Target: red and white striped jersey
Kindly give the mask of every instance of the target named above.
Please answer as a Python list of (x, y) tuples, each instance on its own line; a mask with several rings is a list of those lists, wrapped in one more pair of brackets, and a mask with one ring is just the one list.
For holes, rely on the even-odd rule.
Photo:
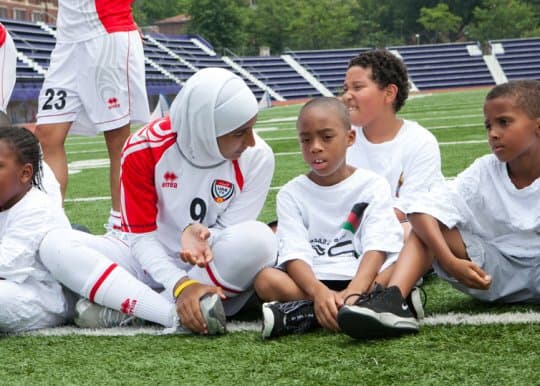
[(121, 183), (122, 211), (122, 227), (124, 231), (137, 234), (155, 232), (158, 239), (165, 248), (169, 256), (178, 256), (180, 249), (180, 234), (187, 225), (194, 222), (200, 222), (210, 228), (222, 229), (244, 221), (257, 219), (266, 199), (274, 169), (274, 158), (271, 148), (260, 138), (256, 136), (256, 145), (245, 150), (239, 159), (234, 161), (225, 161), (217, 166), (204, 168), (195, 166), (185, 159), (179, 149), (177, 141), (177, 133), (172, 130), (169, 116), (149, 124), (131, 135), (124, 147), (122, 158)]
[(75, 42), (88, 40), (108, 33), (137, 30), (137, 27), (133, 18), (131, 6), (134, 0), (59, 0), (58, 16), (57, 21), (57, 41), (62, 42)]

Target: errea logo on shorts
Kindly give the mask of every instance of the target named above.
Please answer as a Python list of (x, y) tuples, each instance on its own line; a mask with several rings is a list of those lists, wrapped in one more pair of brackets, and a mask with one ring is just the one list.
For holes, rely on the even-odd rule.
[(117, 98), (115, 97), (110, 97), (107, 102), (108, 104), (108, 108), (111, 109), (119, 108), (120, 106), (120, 104)]
[(165, 172), (163, 177), (164, 181), (163, 183), (162, 181), (162, 188), (172, 188), (176, 189), (178, 187), (178, 183), (175, 181), (179, 178), (172, 172), (167, 172), (169, 171)]

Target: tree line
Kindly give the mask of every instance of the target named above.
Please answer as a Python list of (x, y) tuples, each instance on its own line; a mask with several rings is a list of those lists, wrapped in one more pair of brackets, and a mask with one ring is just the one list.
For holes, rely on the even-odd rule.
[(158, 20), (180, 14), (188, 14), (191, 18), (187, 33), (200, 35), (212, 44), (217, 51), (222, 53), (229, 50), (238, 55), (257, 55), (261, 46), (269, 47), (272, 54), (277, 55), (288, 49), (295, 50), (309, 50), (357, 47), (377, 47), (462, 41), (479, 41), (484, 44), (488, 40), (511, 38), (522, 38), (540, 36), (540, 0), (451, 0), (443, 2), (434, 0), (211, 0), (137, 0), (134, 5), (135, 17), (140, 26), (150, 25)]

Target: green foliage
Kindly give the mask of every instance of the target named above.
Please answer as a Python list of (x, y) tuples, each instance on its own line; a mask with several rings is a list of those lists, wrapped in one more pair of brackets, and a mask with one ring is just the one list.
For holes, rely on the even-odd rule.
[(188, 0), (188, 6), (187, 10), (191, 18), (188, 28), (188, 32), (199, 34), (212, 43), (215, 48), (228, 48), (232, 49), (245, 45), (247, 37), (246, 30), (248, 9), (243, 0)]
[(299, 5), (296, 10), (296, 15), (292, 19), (288, 27), (289, 32), (297, 31), (291, 34), (289, 46), (293, 49), (317, 49), (339, 47), (356, 28), (356, 24), (351, 12), (354, 5), (352, 1), (342, 0), (305, 0), (294, 2)]
[(133, 11), (135, 19), (140, 26), (152, 24), (156, 21), (186, 12), (186, 0), (154, 0), (150, 1), (146, 0), (137, 0), (133, 5)]
[(449, 9), (448, 5), (444, 3), (439, 3), (436, 7), (430, 8), (423, 7), (420, 11), (421, 16), (417, 21), (429, 32), (433, 32), (437, 39), (433, 41), (449, 42), (452, 34), (458, 31), (462, 21), (461, 17), (454, 15)]
[(518, 38), (527, 36), (530, 31), (538, 30), (540, 20), (538, 15), (533, 6), (519, 0), (483, 0), (482, 5), (473, 9), (474, 20), (468, 29), (469, 37), (482, 41), (486, 41), (490, 39)]
[(451, 0), (443, 2), (439, 0), (299, 0), (295, 1), (277, 0), (257, 0), (254, 6), (249, 6), (250, 2), (243, 0), (159, 0), (149, 1), (139, 0), (134, 3), (134, 11), (136, 19), (140, 25), (150, 24), (160, 19), (187, 12), (192, 18), (189, 28), (190, 33), (199, 34), (211, 43), (219, 52), (227, 48), (239, 55), (257, 55), (260, 46), (269, 46), (273, 55), (278, 55), (288, 48), (298, 50), (355, 47), (380, 47), (416, 43), (418, 33), (420, 42), (448, 42), (460, 39), (472, 39), (484, 41), (490, 39), (537, 36), (540, 28), (540, 0)]

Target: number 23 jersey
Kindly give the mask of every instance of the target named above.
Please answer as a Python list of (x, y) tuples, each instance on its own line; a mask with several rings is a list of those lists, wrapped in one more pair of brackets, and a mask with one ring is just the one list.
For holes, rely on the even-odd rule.
[(187, 225), (194, 222), (201, 222), (213, 231), (248, 220), (255, 220), (263, 207), (270, 185), (274, 169), (274, 157), (271, 149), (262, 139), (255, 135), (256, 145), (246, 149), (238, 160), (224, 162), (216, 166), (204, 168), (193, 165), (181, 154), (177, 142), (177, 133), (171, 129), (170, 117), (167, 117), (151, 123), (131, 135), (124, 147), (122, 158), (121, 181), (122, 213), (123, 230), (132, 233), (146, 233), (155, 231), (158, 239), (166, 249), (170, 256), (176, 256), (180, 249), (180, 234)]

